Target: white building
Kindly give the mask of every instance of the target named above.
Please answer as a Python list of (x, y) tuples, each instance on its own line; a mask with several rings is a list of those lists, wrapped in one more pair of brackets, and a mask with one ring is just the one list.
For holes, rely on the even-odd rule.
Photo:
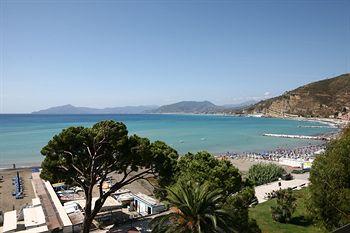
[(157, 200), (151, 197), (141, 193), (137, 193), (139, 194), (134, 195), (134, 199), (133, 204), (136, 210), (139, 214), (144, 216), (146, 215), (159, 213), (165, 210), (166, 209), (164, 205)]

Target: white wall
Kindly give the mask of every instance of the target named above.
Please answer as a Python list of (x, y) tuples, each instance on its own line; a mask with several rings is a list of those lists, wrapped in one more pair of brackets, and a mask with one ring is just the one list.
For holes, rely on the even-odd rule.
[(147, 207), (149, 206), (144, 203), (139, 201), (138, 202), (138, 208), (137, 206), (138, 210), (137, 212), (140, 213), (147, 213)]
[(287, 159), (282, 159), (278, 162), (283, 165), (299, 168), (302, 168), (303, 163), (304, 162), (291, 159), (289, 159), (285, 158)]

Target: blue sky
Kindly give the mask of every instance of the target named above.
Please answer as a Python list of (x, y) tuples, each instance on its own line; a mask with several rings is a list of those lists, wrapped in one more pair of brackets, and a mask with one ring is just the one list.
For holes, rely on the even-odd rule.
[(29, 1), (0, 1), (1, 16), (0, 113), (16, 113), (29, 112), (56, 105), (71, 104), (79, 106), (105, 107), (131, 105), (166, 104), (183, 100), (208, 100), (218, 104), (227, 104), (240, 102), (254, 98), (277, 95), (306, 83), (350, 72), (350, 1), (179, 1)]

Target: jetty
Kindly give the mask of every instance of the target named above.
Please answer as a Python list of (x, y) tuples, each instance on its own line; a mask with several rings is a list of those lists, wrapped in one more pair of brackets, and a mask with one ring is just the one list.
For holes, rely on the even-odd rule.
[(287, 138), (302, 139), (317, 140), (330, 141), (330, 139), (329, 137), (321, 136), (314, 136), (300, 135), (296, 135), (280, 134), (276, 134), (267, 133), (263, 134), (263, 136), (276, 137)]
[(336, 128), (336, 127), (328, 125), (322, 126), (318, 126), (314, 125), (314, 126), (301, 125), (296, 126), (299, 128)]

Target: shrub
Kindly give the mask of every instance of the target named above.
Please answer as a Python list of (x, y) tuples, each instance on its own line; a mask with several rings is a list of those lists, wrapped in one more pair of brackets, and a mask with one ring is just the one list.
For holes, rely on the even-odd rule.
[(283, 168), (275, 164), (271, 163), (266, 163), (268, 164), (263, 163), (259, 163), (259, 164), (254, 165), (249, 169), (248, 174), (248, 179), (255, 185), (260, 185), (272, 182), (278, 180), (278, 178), (282, 176), (285, 172)]
[(286, 223), (290, 222), (292, 215), (295, 210), (296, 205), (295, 203), (296, 199), (293, 194), (292, 189), (288, 188), (290, 189), (279, 190), (275, 192), (275, 193), (277, 200), (277, 206), (275, 206), (271, 207), (272, 218), (276, 221), (282, 223)]

